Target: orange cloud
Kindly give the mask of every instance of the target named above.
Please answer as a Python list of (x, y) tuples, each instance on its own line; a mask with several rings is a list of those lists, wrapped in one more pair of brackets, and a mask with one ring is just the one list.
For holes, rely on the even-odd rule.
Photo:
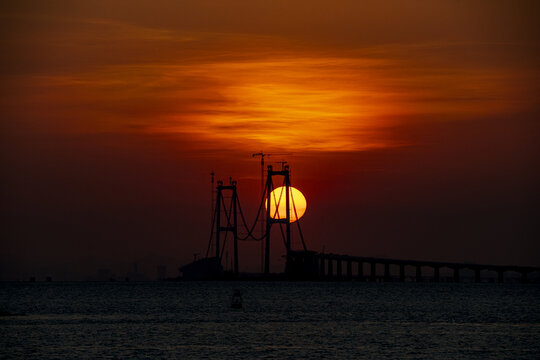
[[(47, 116), (47, 128), (86, 132), (138, 132), (177, 135), (190, 140), (190, 147), (246, 149), (280, 149), (290, 151), (353, 151), (402, 145), (405, 140), (392, 140), (384, 131), (404, 119), (458, 119), (513, 111), (533, 102), (530, 96), (516, 96), (517, 91), (531, 86), (526, 79), (528, 70), (496, 66), (479, 66), (471, 62), (457, 62), (454, 52), (470, 52), (474, 47), (499, 48), (505, 44), (431, 43), (382, 45), (355, 49), (336, 49), (301, 46), (277, 36), (158, 29), (96, 19), (74, 19), (67, 21), (40, 17), (41, 26), (50, 30), (36, 36), (24, 35), (26, 42), (49, 43), (64, 54), (66, 59), (44, 53), (44, 59), (52, 64), (36, 74), (29, 72), (12, 77), (14, 95), (5, 97), (5, 104), (18, 114), (25, 113), (31, 118)], [(68, 23), (75, 33), (61, 31)], [(59, 21), (60, 25), (45, 27), (50, 21)], [(41, 126), (33, 124), (33, 130)]]

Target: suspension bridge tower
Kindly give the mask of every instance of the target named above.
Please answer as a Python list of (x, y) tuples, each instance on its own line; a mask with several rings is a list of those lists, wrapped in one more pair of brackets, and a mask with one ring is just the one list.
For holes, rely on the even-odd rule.
[[(285, 273), (288, 274), (291, 267), (291, 260), (296, 252), (291, 250), (291, 222), (296, 222), (304, 250), (307, 251), (298, 219), (299, 219), (293, 196), (295, 189), (291, 187), (289, 166), (282, 162), (281, 170), (275, 171), (271, 165), (268, 166), (266, 182), (255, 220), (250, 227), (247, 223), (237, 194), (237, 182), (230, 178), (228, 186), (221, 181), (217, 181), (211, 231), (205, 258), (179, 268), (186, 278), (197, 279), (211, 279), (222, 278), (225, 274), (222, 260), (226, 248), (230, 249), (227, 241), (232, 233), (233, 260), (232, 269), (234, 277), (239, 278), (239, 258), (238, 249), (239, 241), (260, 241), (264, 246), (264, 276), (270, 276), (271, 229), (274, 224), (278, 224), (285, 245), (286, 257)], [(265, 231), (258, 237), (254, 235), (254, 231), (261, 217), (265, 219)], [(274, 176), (282, 177), (283, 183), (278, 188), (274, 188)], [(238, 230), (238, 223), (241, 219), (243, 235), (239, 237)], [(279, 191), (279, 199), (275, 196)]]
[[(215, 257), (221, 262), (226, 243), (228, 232), (232, 233), (233, 239), (233, 248), (234, 274), (237, 278), (239, 274), (238, 257), (238, 232), (237, 205), (238, 201), (237, 190), (237, 181), (230, 181), (230, 185), (223, 185), (223, 181), (217, 181), (217, 193), (215, 211)], [(224, 193), (226, 191), (230, 192), (229, 203), (227, 208)], [(223, 243), (221, 245), (222, 234), (224, 232)], [(225, 214), (225, 219), (221, 216)]]
[[(267, 277), (270, 273), (270, 257), (271, 229), (273, 224), (279, 224), (284, 239), (286, 254), (286, 266), (285, 273), (289, 272), (291, 248), (291, 204), (296, 214), (296, 208), (291, 195), (290, 172), (289, 166), (283, 163), (280, 171), (273, 170), (272, 165), (268, 165), (265, 197), (266, 205), (266, 221), (265, 244), (265, 256), (264, 273)], [(285, 216), (279, 211), (280, 207), (280, 203), (283, 199), (281, 193), (277, 201), (275, 197), (273, 179), (274, 176), (283, 176), (283, 187), (285, 194)], [(305, 251), (307, 251), (300, 226), (297, 220), (298, 231)], [(285, 226), (285, 234), (281, 228), (283, 223)], [(296, 215), (294, 219), (298, 220)]]

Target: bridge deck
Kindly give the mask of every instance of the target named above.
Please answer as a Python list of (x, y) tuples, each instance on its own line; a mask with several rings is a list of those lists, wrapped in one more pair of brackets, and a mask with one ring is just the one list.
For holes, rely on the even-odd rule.
[[(503, 282), (504, 272), (513, 271), (521, 274), (521, 278), (523, 282), (527, 282), (527, 274), (536, 271), (540, 272), (540, 267), (508, 265), (499, 265), (487, 264), (432, 261), (399, 259), (332, 254), (325, 254), (308, 251), (291, 251), (288, 256), (288, 261), (287, 272), (294, 277), (315, 278), (349, 278), (353, 277), (352, 270), (352, 263), (358, 263), (359, 265), (357, 270), (356, 277), (367, 277), (374, 281), (379, 277), (376, 273), (376, 264), (384, 265), (384, 279), (390, 282), (390, 265), (396, 265), (400, 267), (400, 281), (405, 281), (405, 266), (411, 266), (416, 268), (416, 281), (422, 281), (422, 267), (430, 267), (434, 269), (434, 281), (440, 281), (440, 268), (448, 268), (454, 271), (454, 281), (459, 282), (461, 269), (469, 269), (475, 271), (475, 281), (481, 282), (481, 271), (485, 270), (497, 272), (499, 282)], [(364, 276), (363, 267), (363, 263), (370, 264), (371, 271), (368, 276)], [(341, 264), (346, 261), (345, 270)]]

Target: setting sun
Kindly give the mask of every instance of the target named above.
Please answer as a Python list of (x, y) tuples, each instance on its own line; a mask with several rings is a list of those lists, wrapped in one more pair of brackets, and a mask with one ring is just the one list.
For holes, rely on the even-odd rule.
[[(283, 186), (275, 189), (271, 192), (271, 202), (270, 200), (271, 214), (272, 218), (277, 219), (282, 219), (286, 218), (286, 198), (285, 187)], [(304, 215), (307, 205), (306, 199), (302, 193), (297, 189), (293, 187), (290, 187), (290, 210), (291, 222), (295, 222)], [(276, 212), (276, 210), (276, 203), (278, 208)], [(266, 209), (266, 202), (265, 207)]]

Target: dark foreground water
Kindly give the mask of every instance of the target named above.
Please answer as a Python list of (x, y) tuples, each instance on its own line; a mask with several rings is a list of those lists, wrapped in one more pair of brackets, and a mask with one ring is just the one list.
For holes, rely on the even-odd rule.
[[(64, 358), (150, 358), (304, 358), (375, 359), (385, 358), (406, 359), (540, 359), (540, 285), (498, 284), (332, 283), (243, 282), (157, 283), (0, 283), (0, 309), (27, 315), (0, 317), (0, 359)], [(244, 309), (230, 309), (230, 298), (235, 288), (243, 292)]]

